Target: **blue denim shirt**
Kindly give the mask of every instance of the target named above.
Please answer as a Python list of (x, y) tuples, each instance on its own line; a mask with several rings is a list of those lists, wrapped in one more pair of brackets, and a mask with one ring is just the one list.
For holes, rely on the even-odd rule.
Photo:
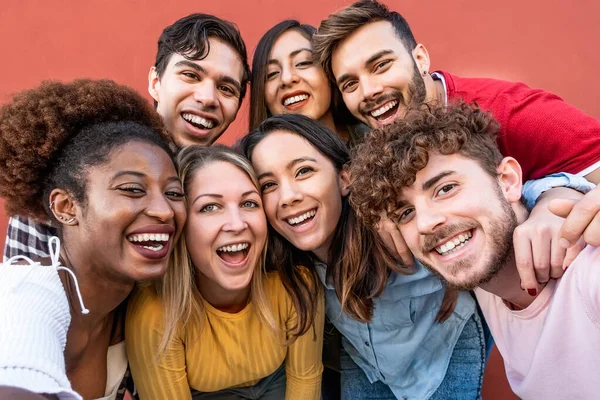
[(585, 194), (594, 188), (594, 184), (588, 181), (583, 177), (567, 173), (555, 173), (540, 179), (527, 181), (523, 186), (522, 193), (526, 203), (526, 207), (531, 210), (535, 205), (539, 197), (546, 191), (555, 187), (565, 187), (573, 189)]
[(467, 321), (475, 311), (475, 302), (469, 292), (461, 292), (454, 313), (442, 324), (436, 322), (435, 318), (440, 308), (445, 290), (439, 278), (417, 263), (414, 274), (403, 275), (396, 272), (392, 273), (382, 294), (374, 300), (374, 309), (372, 321), (368, 323), (359, 322), (347, 314), (341, 312), (341, 306), (332, 283), (326, 281), (326, 264), (316, 263), (316, 270), (325, 288), (326, 314), (329, 319), (346, 339), (345, 349), (355, 362), (365, 373), (371, 382), (380, 381), (386, 384), (398, 398), (419, 399), (427, 399), (436, 391), (444, 378), (455, 345)]

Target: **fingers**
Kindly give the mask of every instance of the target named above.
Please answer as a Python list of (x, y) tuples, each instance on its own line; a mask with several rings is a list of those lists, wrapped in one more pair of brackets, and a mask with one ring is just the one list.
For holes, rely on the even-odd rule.
[(525, 290), (538, 290), (538, 284), (535, 271), (534, 269), (532, 249), (530, 240), (524, 234), (522, 230), (521, 231), (518, 226), (514, 231), (513, 238), (515, 257), (517, 268), (521, 281), (521, 287)]
[[(549, 227), (545, 226), (537, 226), (531, 237), (531, 251), (536, 280), (539, 283), (544, 283), (548, 281), (550, 277), (551, 256), (552, 238), (552, 234)], [(563, 259), (561, 258), (558, 263), (558, 268), (562, 271), (562, 263)], [(556, 229), (558, 230), (558, 225)]]
[(452, 314), (454, 307), (450, 307), (452, 306), (446, 304), (442, 304), (442, 306), (439, 311), (436, 317), (436, 322), (442, 323), (446, 321)]
[(378, 232), (383, 242), (394, 257), (404, 265), (410, 267), (414, 266), (414, 258), (399, 230), (396, 224), (388, 218), (383, 218), (380, 222), (377, 227)]
[(393, 241), (397, 254), (399, 254), (402, 264), (409, 267), (414, 267), (414, 260), (412, 252), (409, 249), (403, 237), (400, 232), (397, 228), (389, 234)]
[(564, 273), (564, 265), (566, 258), (567, 253), (567, 249), (562, 247), (559, 242), (560, 237), (557, 235), (552, 238), (550, 258), (550, 278), (557, 279), (561, 277)]
[(575, 259), (584, 248), (585, 248), (586, 244), (582, 238), (580, 238), (575, 245), (566, 250), (566, 255), (563, 264), (563, 271), (564, 271), (572, 264)]
[(561, 230), (561, 237), (566, 240), (561, 240), (561, 245), (566, 248), (576, 243), (579, 238), (583, 235), (586, 243), (596, 246), (600, 245), (600, 217), (597, 217), (600, 207), (600, 186), (585, 195), (578, 201), (553, 199), (549, 204), (550, 211), (560, 216), (565, 216), (566, 218)]

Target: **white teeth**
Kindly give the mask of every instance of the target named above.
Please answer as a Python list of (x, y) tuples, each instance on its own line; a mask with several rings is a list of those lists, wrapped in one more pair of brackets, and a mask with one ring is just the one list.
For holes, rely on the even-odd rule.
[(371, 115), (376, 118), (377, 117), (383, 114), (387, 111), (394, 107), (398, 104), (398, 101), (394, 100), (379, 108), (373, 111), (371, 111)]
[(157, 252), (163, 249), (165, 245), (159, 244), (155, 246), (142, 246), (143, 248), (151, 250)]
[(221, 247), (217, 249), (217, 251), (226, 252), (235, 252), (244, 250), (249, 247), (249, 243), (241, 243), (237, 244), (231, 245)]
[(316, 209), (311, 211), (307, 212), (297, 217), (287, 219), (287, 222), (291, 225), (295, 225), (300, 223), (304, 221), (309, 218), (313, 217), (316, 213)]
[(470, 231), (465, 234), (461, 234), (453, 239), (450, 240), (440, 246), (434, 249), (441, 255), (446, 255), (451, 254), (465, 245), (472, 236), (472, 232)]
[(199, 116), (192, 114), (189, 113), (185, 113), (181, 115), (186, 121), (191, 122), (195, 124), (202, 125), (205, 129), (210, 129), (214, 126), (213, 122)]
[(305, 94), (301, 95), (290, 97), (284, 100), (283, 105), (286, 106), (297, 103), (306, 99), (308, 99), (309, 96)]
[(150, 241), (159, 242), (165, 242), (169, 240), (170, 236), (169, 234), (163, 234), (157, 233), (159, 234), (138, 234), (130, 235), (127, 239), (131, 242), (146, 242)]

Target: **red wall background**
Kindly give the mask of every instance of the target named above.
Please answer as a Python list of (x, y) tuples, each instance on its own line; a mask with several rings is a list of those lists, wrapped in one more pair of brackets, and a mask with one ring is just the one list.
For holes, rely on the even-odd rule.
[[(148, 71), (154, 60), (157, 39), (163, 28), (182, 16), (195, 12), (211, 13), (238, 24), (251, 55), (260, 36), (270, 27), (283, 19), (292, 18), (315, 25), (326, 16), (350, 2), (342, 0), (238, 0), (202, 1), (180, 0), (174, 3), (151, 0), (90, 0), (82, 1), (55, 0), (48, 2), (28, 0), (3, 0), (0, 9), (0, 104), (8, 101), (13, 93), (36, 85), (44, 79), (70, 80), (77, 77), (110, 78), (146, 93)], [(401, 12), (410, 23), (418, 41), (426, 45), (432, 59), (432, 69), (441, 68), (463, 76), (482, 76), (524, 81), (530, 85), (552, 91), (596, 118), (600, 118), (599, 83), (596, 75), (600, 72), (600, 54), (598, 50), (600, 3), (594, 0), (562, 1), (558, 0), (515, 0), (493, 1), (461, 0), (430, 1), (386, 0), (390, 8)], [(507, 399), (508, 394), (499, 356), (495, 353), (492, 357), (486, 376), (484, 399)], [(230, 143), (246, 129), (248, 112), (245, 104), (221, 142)], [(0, 231), (5, 232), (6, 219), (0, 212)]]

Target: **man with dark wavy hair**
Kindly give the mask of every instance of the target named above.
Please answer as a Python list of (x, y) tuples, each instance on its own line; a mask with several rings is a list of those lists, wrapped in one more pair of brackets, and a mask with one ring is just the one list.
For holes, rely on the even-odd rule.
[[(235, 118), (245, 95), (250, 76), (246, 47), (239, 31), (234, 24), (209, 14), (191, 14), (166, 27), (159, 38), (155, 64), (150, 68), (148, 89), (155, 102), (156, 109), (177, 146), (184, 146), (193, 144), (209, 146), (221, 136)], [(17, 255), (32, 257), (48, 257), (48, 239), (56, 234), (52, 226), (27, 218), (15, 216), (10, 218), (4, 253), (4, 259)]]
[(527, 219), (528, 211), (521, 201), (522, 171), (517, 159), (501, 156), (496, 143), (499, 125), (486, 113), (463, 104), (457, 107), (410, 111), (403, 120), (373, 131), (357, 149), (350, 171), (352, 178), (350, 200), (362, 220), (368, 224), (375, 224), (383, 214), (395, 220), (409, 248), (418, 260), (454, 288), (474, 291), (498, 348), (504, 359), (508, 379), (514, 392), (523, 399), (595, 398), (600, 390), (597, 372), (600, 359), (600, 247), (587, 246), (561, 278), (544, 283), (540, 292), (532, 294), (523, 290), (516, 265), (512, 238), (515, 228)]

